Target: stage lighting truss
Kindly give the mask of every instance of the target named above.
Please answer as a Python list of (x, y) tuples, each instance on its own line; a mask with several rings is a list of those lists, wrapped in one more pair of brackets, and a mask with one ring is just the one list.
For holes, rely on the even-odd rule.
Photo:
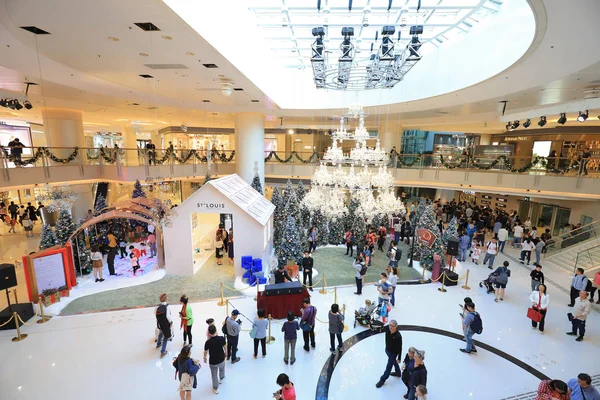
[[(337, 90), (348, 90), (355, 91), (387, 88), (391, 88), (401, 81), (408, 72), (421, 60), (420, 49), (422, 44), (419, 37), (423, 32), (423, 25), (418, 25), (410, 27), (411, 40), (403, 50), (398, 50), (393, 37), (395, 30), (395, 26), (383, 26), (381, 33), (381, 43), (375, 53), (365, 60), (354, 59), (355, 52), (352, 40), (355, 30), (351, 27), (342, 28), (343, 41), (340, 46), (340, 54), (337, 64), (329, 64), (324, 40), (325, 32), (324, 27), (317, 27), (312, 29), (312, 35), (316, 38), (311, 47), (311, 63), (313, 71), (313, 76), (316, 87)], [(401, 34), (399, 30), (397, 40), (399, 43)], [(378, 39), (376, 34), (375, 43)], [(373, 43), (371, 49), (373, 52)]]

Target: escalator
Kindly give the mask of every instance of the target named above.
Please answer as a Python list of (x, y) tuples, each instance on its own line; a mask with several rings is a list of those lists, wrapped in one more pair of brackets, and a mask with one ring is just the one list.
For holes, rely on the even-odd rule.
[(107, 182), (100, 182), (96, 184), (96, 188), (94, 202), (94, 209), (95, 209), (98, 202), (99, 197), (102, 196), (107, 201), (109, 183)]

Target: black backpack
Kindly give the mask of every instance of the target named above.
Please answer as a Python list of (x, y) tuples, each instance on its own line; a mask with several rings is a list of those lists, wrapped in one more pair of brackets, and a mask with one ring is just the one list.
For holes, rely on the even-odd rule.
[(483, 326), (481, 317), (480, 317), (479, 313), (475, 312), (474, 315), (474, 319), (470, 326), (470, 328), (473, 332), (477, 334), (481, 334), (483, 330)]
[(227, 335), (227, 319), (230, 317), (226, 317), (223, 325), (221, 330), (224, 335)]
[(593, 285), (592, 281), (588, 278), (587, 277), (587, 282), (585, 291), (589, 293), (592, 291)]
[(365, 265), (363, 265), (360, 271), (360, 275), (362, 276), (366, 275), (367, 271), (367, 266)]

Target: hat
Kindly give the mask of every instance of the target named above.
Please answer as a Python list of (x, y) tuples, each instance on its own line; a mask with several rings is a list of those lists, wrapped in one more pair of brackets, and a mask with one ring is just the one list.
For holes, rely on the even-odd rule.
[(236, 316), (240, 314), (240, 312), (236, 309), (234, 309), (231, 314)]

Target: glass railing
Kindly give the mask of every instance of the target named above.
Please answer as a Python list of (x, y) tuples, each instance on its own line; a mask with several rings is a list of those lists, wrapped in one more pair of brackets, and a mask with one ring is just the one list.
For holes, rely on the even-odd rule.
[(552, 255), (569, 247), (583, 243), (589, 240), (597, 239), (600, 235), (600, 221), (594, 221), (588, 224), (570, 229), (569, 228), (564, 232), (551, 238), (546, 245), (546, 257)]
[(589, 249), (583, 250), (577, 254), (574, 269), (574, 273), (578, 267), (582, 267), (586, 271), (594, 270), (600, 267), (600, 244)]

